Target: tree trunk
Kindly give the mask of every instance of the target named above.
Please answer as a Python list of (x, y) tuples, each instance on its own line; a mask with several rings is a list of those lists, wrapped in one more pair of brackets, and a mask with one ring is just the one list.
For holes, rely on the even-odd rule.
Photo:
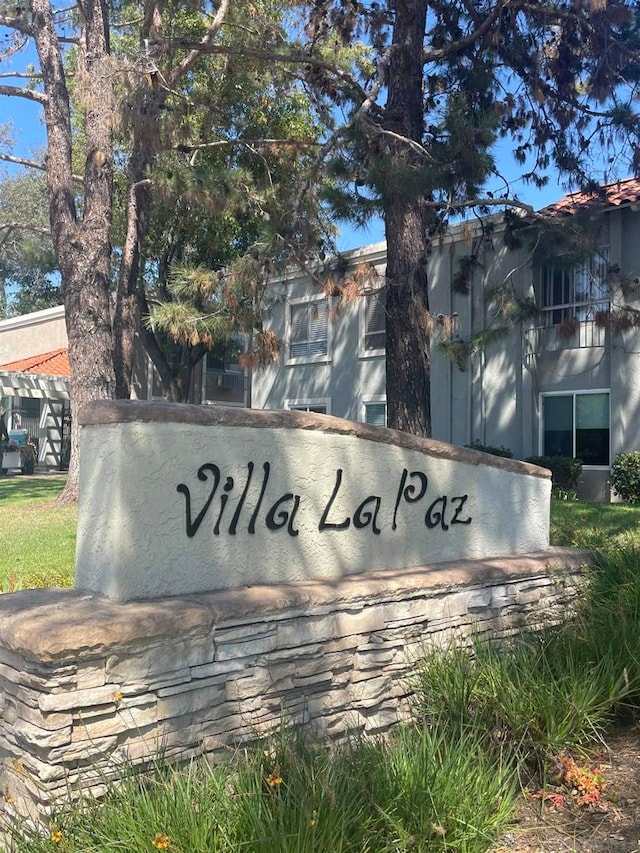
[(385, 211), (385, 226), (388, 249), (386, 279), (386, 390), (388, 425), (393, 428), (428, 437), (431, 433), (430, 381), (430, 316), (428, 310), (428, 285), (426, 267), (426, 251), (428, 247), (425, 222), (419, 202), (408, 204), (404, 201), (395, 208), (391, 204)]
[[(430, 380), (430, 324), (427, 270), (427, 261), (430, 242), (429, 227), (432, 215), (417, 187), (407, 188), (407, 181), (394, 181), (392, 174), (381, 190), (387, 247), (386, 289), (387, 297), (386, 342), (386, 386), (388, 423), (391, 427), (424, 436), (431, 435)], [(382, 130), (391, 132), (382, 137), (382, 154), (388, 162), (405, 172), (422, 157), (397, 136), (423, 143), (423, 65), (422, 61), (427, 5), (426, 0), (397, 0), (393, 36), (394, 46), (389, 66), (388, 95)]]
[(115, 383), (112, 356), (112, 340), (109, 295), (111, 247), (110, 236), (112, 209), (112, 164), (113, 70), (110, 63), (107, 22), (107, 4), (98, 0), (87, 0), (83, 6), (84, 26), (76, 54), (83, 82), (82, 97), (85, 107), (85, 138), (84, 203), (80, 222), (75, 204), (76, 188), (72, 171), (72, 140), (69, 97), (51, 3), (46, 0), (32, 0), (35, 39), (47, 101), (44, 106), (48, 141), (47, 178), (51, 231), (61, 273), (72, 376), (71, 410), (72, 414), (71, 455), (67, 485), (60, 499), (64, 501), (76, 500), (78, 490), (78, 410), (89, 400), (109, 398), (113, 395)]
[(120, 264), (114, 318), (114, 364), (116, 380), (115, 394), (118, 399), (130, 398), (134, 358), (135, 337), (140, 324), (138, 308), (142, 257), (142, 246), (151, 200), (149, 181), (146, 175), (155, 155), (150, 142), (145, 146), (140, 140), (138, 135), (145, 127), (148, 136), (151, 127), (158, 119), (160, 101), (155, 93), (147, 93), (141, 100), (140, 115), (134, 118), (142, 127), (134, 128), (131, 155), (127, 172), (128, 182), (126, 213), (126, 231)]

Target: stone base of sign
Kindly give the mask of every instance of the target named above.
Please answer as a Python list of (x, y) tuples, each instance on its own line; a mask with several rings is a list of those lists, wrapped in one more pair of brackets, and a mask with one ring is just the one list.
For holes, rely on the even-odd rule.
[(565, 618), (582, 571), (591, 558), (588, 552), (554, 548), (533, 554), (374, 573), (331, 581), (249, 587), (206, 594), (121, 603), (77, 590), (35, 590), (0, 596), (0, 792), (5, 813), (17, 812), (42, 821), (57, 799), (81, 784), (85, 793), (101, 794), (106, 777), (117, 777), (123, 760), (142, 766), (160, 750), (169, 758), (180, 760), (217, 751), (279, 729), (282, 720), (311, 725), (320, 735), (338, 739), (350, 732), (377, 734), (390, 729), (407, 711), (410, 701), (409, 675), (415, 660), (428, 646), (468, 637), (473, 633), (505, 635)]

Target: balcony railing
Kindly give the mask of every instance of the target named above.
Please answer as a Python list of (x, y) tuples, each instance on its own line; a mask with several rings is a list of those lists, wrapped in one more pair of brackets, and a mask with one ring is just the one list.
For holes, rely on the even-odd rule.
[(537, 327), (529, 330), (525, 334), (526, 351), (529, 356), (543, 352), (549, 352), (583, 348), (600, 347), (604, 346), (606, 341), (606, 329), (591, 320), (576, 323), (573, 327), (567, 323)]

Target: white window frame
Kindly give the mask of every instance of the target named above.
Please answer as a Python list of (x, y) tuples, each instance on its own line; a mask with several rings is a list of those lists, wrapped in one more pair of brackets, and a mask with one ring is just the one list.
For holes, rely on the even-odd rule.
[[(331, 314), (332, 303), (331, 298), (325, 295), (315, 295), (288, 299), (286, 306), (285, 331), (285, 364), (289, 365), (317, 363), (329, 363), (331, 359), (332, 329)], [(325, 301), (327, 305), (327, 353), (313, 356), (302, 356), (290, 357), (292, 328), (291, 319), (291, 308), (302, 304), (319, 303)]]
[(284, 403), (287, 410), (300, 410), (304, 411), (306, 407), (315, 406), (325, 406), (327, 416), (331, 414), (331, 397), (322, 397), (320, 398), (307, 398), (285, 399)]
[(538, 439), (539, 455), (544, 455), (544, 415), (543, 400), (547, 397), (552, 397), (573, 396), (573, 413), (572, 420), (573, 424), (572, 437), (572, 458), (576, 458), (576, 398), (582, 395), (607, 394), (609, 402), (609, 465), (591, 465), (583, 464), (583, 470), (610, 470), (611, 464), (611, 392), (610, 388), (597, 388), (593, 389), (585, 389), (577, 391), (568, 390), (564, 391), (542, 392), (539, 395), (539, 412)]
[[(605, 270), (605, 275), (609, 268), (610, 246), (603, 246), (589, 257), (570, 266), (562, 263), (562, 256), (547, 259), (540, 269), (540, 308), (544, 326), (556, 325), (574, 318), (582, 322), (593, 321), (597, 310), (608, 310), (610, 305), (610, 294), (602, 298), (593, 298), (591, 286), (588, 293), (589, 299), (576, 300), (576, 277), (581, 274), (589, 275), (595, 263), (599, 265)], [(566, 274), (571, 275), (573, 299), (566, 302), (553, 303), (545, 304), (547, 291), (552, 289), (552, 284), (548, 282), (548, 277), (553, 275), (555, 266), (561, 268)], [(553, 323), (553, 316), (555, 312), (560, 312), (561, 318), (557, 323)]]
[(388, 420), (388, 414), (386, 406), (387, 401), (385, 393), (381, 395), (371, 395), (360, 397), (360, 421), (366, 424), (366, 409), (367, 405), (385, 403), (385, 426), (387, 426)]
[(385, 290), (384, 286), (379, 287), (374, 290), (369, 290), (360, 296), (358, 308), (359, 318), (358, 353), (358, 358), (377, 358), (385, 356), (385, 347), (370, 349), (365, 349), (366, 321), (366, 315), (367, 301), (368, 297), (377, 298), (384, 294)]

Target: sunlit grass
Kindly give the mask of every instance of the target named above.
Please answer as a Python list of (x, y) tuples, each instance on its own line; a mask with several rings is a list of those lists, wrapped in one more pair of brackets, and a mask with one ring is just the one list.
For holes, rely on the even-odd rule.
[(640, 545), (640, 507), (623, 504), (611, 504), (581, 501), (573, 501), (551, 500), (551, 543), (559, 546), (578, 547), (601, 550), (622, 545)]
[(0, 480), (0, 590), (6, 592), (35, 587), (62, 586), (72, 586), (74, 582), (74, 568), (77, 510), (75, 505), (56, 505), (54, 501), (64, 487), (65, 477), (50, 476), (41, 478), (17, 477)]

